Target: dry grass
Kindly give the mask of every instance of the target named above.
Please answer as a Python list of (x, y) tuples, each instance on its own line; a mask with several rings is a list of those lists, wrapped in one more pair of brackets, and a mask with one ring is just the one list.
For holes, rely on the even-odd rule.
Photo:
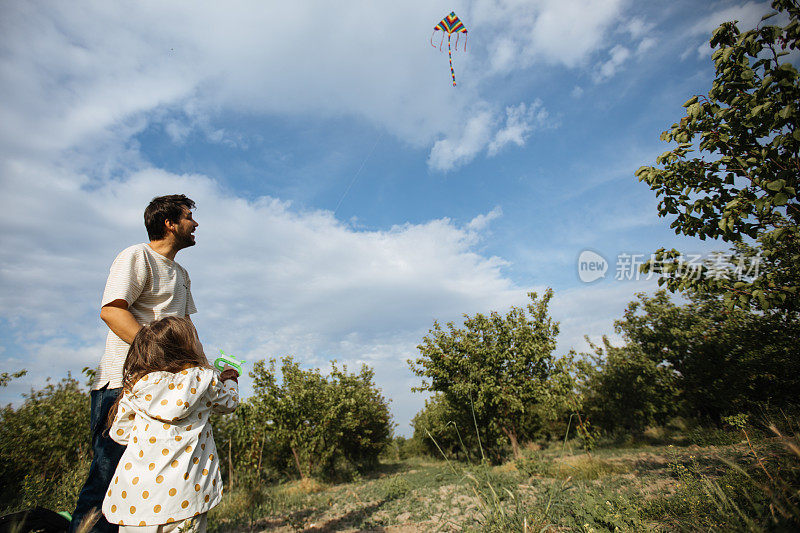
[(87, 533), (92, 530), (92, 529), (101, 516), (101, 511), (98, 509), (94, 509), (87, 513), (86, 515), (79, 525), (77, 529), (77, 533)]
[(495, 468), (495, 471), (501, 473), (507, 473), (518, 472), (518, 468), (515, 461), (509, 461)]
[(584, 480), (595, 480), (608, 475), (627, 473), (630, 469), (627, 465), (614, 461), (614, 462), (587, 455), (578, 455), (576, 456), (570, 456), (555, 459), (549, 469), (552, 476), (558, 479), (563, 479), (570, 478)]
[[(524, 458), (495, 467), (413, 458), (386, 467), (388, 473), (337, 485), (326, 485), (310, 479), (264, 488), (270, 500), (248, 526), (238, 527), (236, 514), (252, 512), (252, 504), (243, 494), (229, 494), (225, 512), (218, 514), (215, 529), (227, 529), (219, 519), (227, 515), (228, 530), (249, 530), (282, 532), (373, 531), (409, 532), (414, 531), (615, 531), (658, 531), (693, 530), (700, 526), (722, 530), (743, 530), (762, 531), (771, 524), (795, 524), (797, 512), (796, 478), (789, 478), (800, 455), (799, 440), (779, 435), (751, 447), (746, 444), (683, 447), (642, 445), (637, 448), (605, 448), (590, 454), (573, 454), (570, 450), (525, 449)], [(751, 504), (750, 499), (771, 508), (780, 521), (775, 521)]]
[(291, 498), (298, 497), (321, 492), (327, 489), (329, 486), (312, 478), (303, 478), (303, 479), (285, 484), (279, 489), (279, 494)]

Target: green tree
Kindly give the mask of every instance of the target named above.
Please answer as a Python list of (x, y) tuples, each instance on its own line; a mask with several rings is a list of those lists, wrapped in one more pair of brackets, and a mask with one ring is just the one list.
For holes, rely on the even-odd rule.
[(323, 376), (319, 369), (304, 370), (289, 356), (282, 359), (279, 377), (275, 359), (270, 361), (269, 366), (263, 361), (258, 361), (250, 374), (254, 381), (253, 405), (259, 412), (258, 419), (264, 422), (266, 448), (264, 452), (276, 469), (288, 473), (293, 471), (302, 478), (311, 477), (334, 478), (374, 466), (380, 453), (390, 440), (392, 425), (387, 402), (375, 387), (373, 371), (364, 366), (359, 374), (352, 374), (332, 363), (330, 377)]
[[(796, 344), (800, 334), (800, 321), (796, 316), (779, 313), (766, 313), (738, 308), (728, 309), (720, 296), (710, 292), (693, 292), (688, 294), (689, 301), (683, 305), (673, 304), (663, 289), (651, 297), (638, 293), (638, 300), (630, 303), (624, 313), (624, 318), (615, 322), (615, 330), (622, 335), (629, 350), (643, 354), (654, 364), (676, 373), (681, 402), (686, 413), (718, 424), (722, 416), (745, 412), (757, 412), (763, 407), (785, 408), (795, 404), (800, 396), (800, 347)], [(671, 398), (673, 387), (665, 385), (663, 402)]]
[(519, 456), (519, 438), (549, 419), (558, 417), (572, 393), (574, 382), (570, 372), (572, 365), (571, 358), (557, 358), (553, 355), (559, 326), (548, 314), (548, 304), (553, 295), (549, 288), (540, 300), (535, 293), (528, 293), (532, 301), (526, 308), (512, 307), (504, 317), (494, 311), (488, 316), (479, 313), (472, 317), (465, 315), (464, 328), (458, 328), (450, 321), (445, 332), (437, 321), (418, 347), (421, 355), (416, 361), (408, 361), (413, 371), (423, 378), (422, 385), (414, 390), (441, 392), (449, 405), (461, 412), (474, 416), (483, 444), (497, 456), (505, 438), (509, 441), (515, 457)]
[[(43, 389), (31, 391), (18, 408), (8, 405), (0, 410), (0, 494), (0, 508), (7, 510), (16, 506), (40, 505), (63, 510), (72, 509), (89, 465), (90, 430), (87, 418), (89, 410), (89, 397), (81, 388), (77, 380), (69, 376), (58, 383), (48, 382)], [(19, 377), (23, 373), (16, 373), (10, 377)]]
[(614, 347), (605, 336), (602, 347), (589, 342), (595, 353), (587, 355), (580, 363), (580, 386), (583, 412), (592, 423), (607, 431), (622, 429), (629, 432), (640, 433), (648, 426), (663, 424), (672, 416), (679, 413), (679, 377), (668, 363), (653, 360), (636, 343), (620, 347)]
[(329, 379), (331, 386), (331, 400), (338, 423), (339, 440), (338, 447), (342, 456), (359, 471), (366, 471), (377, 466), (379, 455), (391, 440), (393, 427), (387, 401), (374, 385), (374, 371), (364, 364), (359, 373), (348, 373), (346, 367), (340, 370), (333, 363)]
[(257, 487), (266, 481), (275, 481), (280, 477), (280, 473), (271, 462), (269, 435), (270, 428), (263, 411), (256, 402), (249, 399), (240, 403), (234, 412), (226, 415), (212, 415), (212, 425), (216, 444), (219, 451), (221, 470), (227, 488), (233, 488), (241, 485), (250, 488)]
[(0, 387), (6, 387), (11, 380), (19, 378), (27, 374), (27, 370), (24, 369), (10, 374), (8, 372), (4, 372), (0, 373)]
[[(660, 282), (673, 291), (694, 288), (722, 292), (728, 306), (756, 305), (763, 309), (798, 310), (798, 287), (800, 283), (800, 207), (797, 194), (800, 171), (800, 127), (800, 84), (797, 70), (786, 56), (798, 47), (800, 35), (800, 7), (795, 0), (773, 0), (772, 5), (777, 12), (764, 17), (759, 27), (742, 33), (733, 21), (722, 24), (710, 38), (716, 75), (708, 95), (693, 96), (684, 104), (687, 115), (661, 135), (662, 140), (678, 144), (657, 158), (657, 166), (643, 166), (635, 174), (662, 198), (657, 208), (661, 217), (677, 216), (670, 226), (679, 234), (716, 239), (735, 244), (731, 257), (719, 262), (733, 270), (721, 273), (711, 261), (697, 268), (689, 267), (677, 250), (659, 249), (644, 269), (663, 272)], [(787, 20), (784, 26), (766, 24), (770, 20)]]
[(450, 405), (442, 393), (438, 393), (426, 400), (424, 408), (417, 413), (412, 420), (413, 434), (412, 439), (417, 449), (424, 451), (428, 455), (441, 458), (442, 453), (448, 458), (465, 459), (475, 459), (480, 460), (478, 439), (473, 426), (470, 410), (460, 410)]

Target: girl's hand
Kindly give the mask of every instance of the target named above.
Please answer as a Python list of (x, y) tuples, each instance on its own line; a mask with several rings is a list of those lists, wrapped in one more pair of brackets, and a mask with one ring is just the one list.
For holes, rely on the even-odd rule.
[(238, 371), (232, 367), (226, 364), (223, 368), (223, 370), (220, 375), (220, 380), (223, 381), (230, 379), (232, 379), (238, 383), (238, 379), (239, 375)]

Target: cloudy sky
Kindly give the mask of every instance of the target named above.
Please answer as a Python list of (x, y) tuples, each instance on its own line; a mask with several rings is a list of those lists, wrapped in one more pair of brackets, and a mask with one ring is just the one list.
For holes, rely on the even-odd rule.
[[(713, 71), (707, 40), (720, 21), (737, 19), (750, 28), (770, 9), (763, 3), (735, 1), (507, 0), (305, 2), (2, 2), (0, 17), (0, 372), (28, 368), (29, 374), (0, 391), (1, 403), (20, 402), (22, 392), (98, 363), (107, 331), (99, 318), (99, 303), (109, 266), (120, 249), (146, 240), (141, 213), (153, 196), (183, 192), (196, 201), (197, 246), (180, 252), (176, 258), (190, 273), (199, 314), (193, 315), (208, 353), (220, 349), (251, 361), (292, 354), (307, 367), (326, 367), (333, 358), (355, 370), (363, 362), (375, 368), (377, 384), (390, 400), (399, 434), (409, 435), (409, 421), (424, 401), (408, 389), (418, 383), (406, 364), (434, 320), (457, 321), (464, 315), (526, 304), (528, 292), (554, 288), (553, 315), (561, 324), (558, 353), (585, 349), (584, 336), (613, 335), (613, 323), (637, 291), (654, 291), (654, 280), (618, 280), (619, 254), (649, 254), (663, 245), (702, 254), (725, 246), (676, 237), (656, 211), (657, 198), (632, 173), (667, 149), (658, 135), (682, 116), (682, 102), (709, 89)], [(458, 86), (452, 87), (446, 52), (430, 46), (432, 27), (452, 9), (470, 30), (467, 49), (452, 54)], [(600, 254), (609, 263), (605, 277), (587, 284), (578, 277), (577, 260), (584, 249)]]

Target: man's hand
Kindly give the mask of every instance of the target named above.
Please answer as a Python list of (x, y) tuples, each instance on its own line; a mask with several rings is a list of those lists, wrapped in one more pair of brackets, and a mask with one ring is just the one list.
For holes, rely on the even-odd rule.
[(108, 326), (110, 330), (126, 343), (131, 344), (135, 336), (142, 327), (128, 310), (128, 303), (123, 299), (117, 299), (107, 304), (101, 308), (100, 317)]
[(232, 379), (238, 383), (238, 379), (239, 375), (238, 371), (232, 367), (227, 364), (223, 366), (223, 370), (220, 375), (220, 380), (223, 381), (230, 379)]

